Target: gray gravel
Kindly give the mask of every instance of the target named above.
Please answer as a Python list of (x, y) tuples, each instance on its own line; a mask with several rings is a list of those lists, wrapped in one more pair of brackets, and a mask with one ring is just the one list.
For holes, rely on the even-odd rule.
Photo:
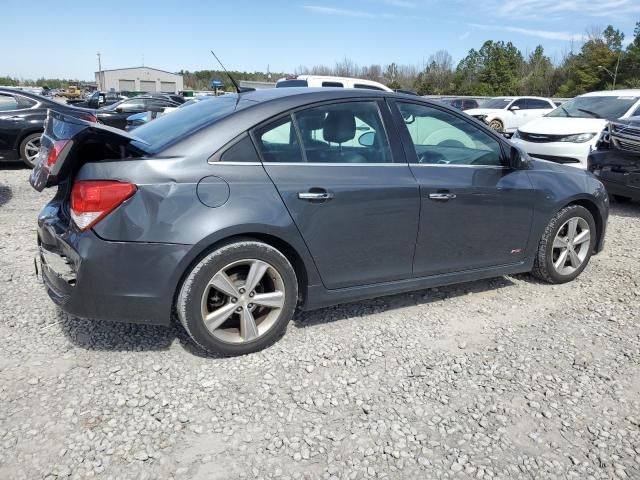
[(372, 300), (299, 315), (281, 342), (266, 351), (239, 358), (210, 358), (197, 351), (181, 329), (92, 322), (69, 317), (56, 309), (34, 278), (32, 260), (35, 250), (35, 218), (47, 195), (34, 192), (27, 184), (28, 170), (2, 168), (0, 177), (0, 478), (216, 479), (515, 478), (565, 479), (640, 478), (640, 203), (613, 207), (606, 250), (595, 258), (577, 282), (555, 287), (540, 283), (525, 274)]

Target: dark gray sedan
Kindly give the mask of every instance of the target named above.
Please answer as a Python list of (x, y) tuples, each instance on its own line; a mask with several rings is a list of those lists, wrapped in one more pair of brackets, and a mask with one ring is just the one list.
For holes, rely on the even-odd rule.
[(288, 88), (226, 96), (176, 111), (136, 130), (135, 135), (50, 112), (32, 184), (38, 190), (57, 185), (58, 192), (38, 216), (38, 266), (50, 297), (68, 313), (90, 318), (169, 325), (173, 310), (195, 342), (206, 350), (223, 354), (244, 354), (267, 347), (282, 335), (296, 308), (308, 309), (411, 290), (527, 271), (552, 284), (570, 281), (583, 271), (592, 255), (603, 248), (609, 200), (601, 183), (586, 171), (530, 158), (479, 122), (451, 108), (413, 96), (364, 90)]

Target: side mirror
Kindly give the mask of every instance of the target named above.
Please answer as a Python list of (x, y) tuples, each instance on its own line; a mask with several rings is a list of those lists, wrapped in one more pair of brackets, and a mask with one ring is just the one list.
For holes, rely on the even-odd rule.
[(515, 170), (521, 170), (527, 168), (528, 164), (528, 155), (523, 151), (518, 148), (519, 147), (512, 146), (510, 150), (509, 167)]
[(517, 111), (521, 109), (519, 108), (521, 107), (513, 105), (515, 106), (510, 106), (509, 109), (511, 111)]
[(375, 142), (375, 138), (376, 134), (375, 131), (371, 131), (364, 133), (359, 137), (358, 141), (361, 146), (373, 146)]

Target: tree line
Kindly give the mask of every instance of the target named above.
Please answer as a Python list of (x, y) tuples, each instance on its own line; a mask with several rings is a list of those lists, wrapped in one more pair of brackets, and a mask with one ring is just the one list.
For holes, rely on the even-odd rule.
[[(298, 66), (292, 74), (332, 75), (364, 78), (380, 82), (394, 89), (414, 90), (421, 95), (468, 95), (472, 96), (531, 95), (569, 97), (596, 90), (616, 88), (640, 88), (640, 20), (635, 27), (632, 40), (625, 45), (625, 34), (609, 24), (605, 29), (593, 28), (586, 32), (583, 44), (576, 50), (570, 44), (559, 60), (549, 58), (540, 44), (531, 52), (523, 53), (510, 42), (488, 40), (478, 49), (473, 49), (455, 66), (451, 55), (444, 49), (429, 56), (422, 66), (397, 64), (358, 66), (353, 60), (346, 58), (331, 65)], [(232, 91), (233, 87), (224, 71), (215, 70), (181, 71), (186, 89), (209, 90), (213, 79), (222, 81), (224, 90)], [(49, 79), (27, 80), (0, 76), (0, 85), (48, 86), (52, 88), (62, 88), (69, 84), (79, 82), (67, 79)], [(272, 82), (287, 75), (283, 72), (250, 72), (230, 71), (236, 80)]]

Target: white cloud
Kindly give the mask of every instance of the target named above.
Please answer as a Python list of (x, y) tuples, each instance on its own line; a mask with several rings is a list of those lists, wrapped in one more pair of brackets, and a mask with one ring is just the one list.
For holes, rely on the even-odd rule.
[(504, 26), (471, 23), (470, 26), (476, 28), (488, 31), (505, 31), (540, 38), (551, 40), (570, 41), (582, 41), (582, 35), (574, 33), (561, 31), (553, 31)]
[(343, 16), (352, 17), (365, 17), (369, 18), (376, 16), (372, 13), (360, 10), (349, 10), (330, 7), (319, 6), (315, 5), (304, 5), (303, 8), (308, 11), (315, 13), (327, 15)]
[(595, 17), (606, 16), (616, 16), (632, 14), (640, 12), (640, 3), (636, 0), (601, 0), (597, 2), (590, 0), (498, 0), (495, 5), (497, 13), (502, 16), (534, 17), (543, 18), (555, 14), (576, 14)]

